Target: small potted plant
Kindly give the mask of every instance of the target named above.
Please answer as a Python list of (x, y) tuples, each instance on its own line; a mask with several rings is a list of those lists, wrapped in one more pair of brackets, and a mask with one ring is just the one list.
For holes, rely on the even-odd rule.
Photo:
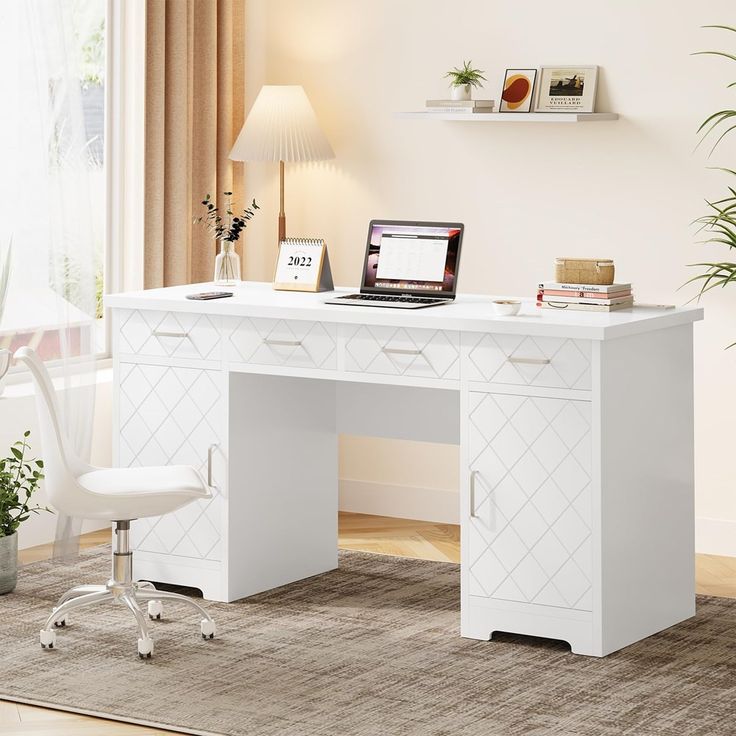
[(25, 431), (23, 439), (10, 446), (10, 456), (0, 460), (0, 595), (13, 591), (17, 581), (17, 531), (20, 524), (27, 520), (30, 516), (49, 509), (31, 503), (32, 496), (38, 489), (39, 483), (43, 476), (43, 462), (39, 459), (26, 458), (30, 446), (26, 441), (31, 432)]
[(240, 259), (235, 250), (235, 244), (259, 207), (254, 198), (250, 206), (237, 213), (233, 211), (232, 192), (223, 192), (226, 199), (224, 214), (207, 193), (201, 203), (205, 209), (204, 215), (194, 219), (194, 224), (203, 224), (220, 244), (220, 252), (216, 255), (215, 264), (214, 281), (216, 285), (231, 286), (236, 285), (241, 279)]
[(472, 66), (472, 61), (465, 61), (460, 68), (456, 67), (446, 73), (445, 77), (450, 78), (450, 87), (451, 99), (454, 101), (463, 101), (471, 99), (472, 88), (482, 87), (482, 81), (486, 81), (483, 70), (475, 69)]

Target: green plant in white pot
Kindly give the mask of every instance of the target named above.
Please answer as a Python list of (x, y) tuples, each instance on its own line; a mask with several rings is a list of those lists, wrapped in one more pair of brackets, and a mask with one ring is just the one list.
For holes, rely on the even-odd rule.
[(446, 73), (445, 77), (450, 79), (450, 91), (452, 100), (457, 101), (470, 100), (472, 95), (472, 89), (483, 86), (481, 82), (486, 81), (483, 70), (475, 69), (472, 66), (472, 61), (464, 61), (462, 67), (455, 67)]
[(32, 498), (38, 489), (40, 481), (43, 477), (43, 460), (27, 457), (30, 446), (27, 442), (30, 432), (26, 431), (22, 439), (11, 446), (9, 456), (0, 460), (0, 594), (11, 592), (15, 588), (17, 580), (17, 531), (20, 525), (33, 514), (50, 510), (46, 507), (32, 504)]

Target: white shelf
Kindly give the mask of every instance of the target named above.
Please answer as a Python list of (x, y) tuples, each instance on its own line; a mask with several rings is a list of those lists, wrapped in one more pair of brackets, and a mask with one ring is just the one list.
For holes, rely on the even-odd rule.
[(617, 120), (620, 116), (616, 113), (545, 113), (541, 112), (519, 113), (449, 113), (418, 111), (395, 113), (399, 118), (425, 119), (447, 121), (480, 122), (508, 122), (539, 123), (577, 123), (607, 121)]

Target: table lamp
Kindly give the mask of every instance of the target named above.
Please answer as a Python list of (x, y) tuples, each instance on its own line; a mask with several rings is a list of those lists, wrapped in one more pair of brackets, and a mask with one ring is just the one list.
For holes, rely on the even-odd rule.
[(314, 111), (302, 86), (296, 85), (265, 85), (261, 89), (251, 109), (230, 153), (230, 159), (242, 161), (278, 161), (280, 178), (280, 201), (278, 231), (279, 242), (286, 238), (286, 219), (284, 207), (284, 162), (316, 161), (334, 158), (334, 153), (319, 125)]

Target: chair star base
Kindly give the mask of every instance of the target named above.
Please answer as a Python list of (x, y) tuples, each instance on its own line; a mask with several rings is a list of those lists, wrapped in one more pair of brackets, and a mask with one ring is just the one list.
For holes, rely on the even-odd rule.
[[(121, 603), (128, 608), (136, 620), (138, 631), (138, 654), (140, 658), (150, 658), (154, 650), (154, 644), (149, 632), (147, 619), (160, 620), (163, 613), (163, 600), (178, 602), (195, 609), (201, 617), (200, 630), (203, 639), (213, 639), (216, 632), (215, 623), (205, 609), (193, 599), (177, 593), (157, 590), (153, 584), (146, 581), (136, 582), (132, 580), (132, 552), (129, 545), (130, 520), (115, 522), (115, 535), (116, 543), (112, 558), (112, 578), (104, 585), (82, 585), (74, 587), (61, 596), (40, 633), (41, 648), (53, 649), (56, 645), (56, 629), (70, 624), (69, 612), (102, 602)], [(147, 603), (147, 616), (140, 604)]]

